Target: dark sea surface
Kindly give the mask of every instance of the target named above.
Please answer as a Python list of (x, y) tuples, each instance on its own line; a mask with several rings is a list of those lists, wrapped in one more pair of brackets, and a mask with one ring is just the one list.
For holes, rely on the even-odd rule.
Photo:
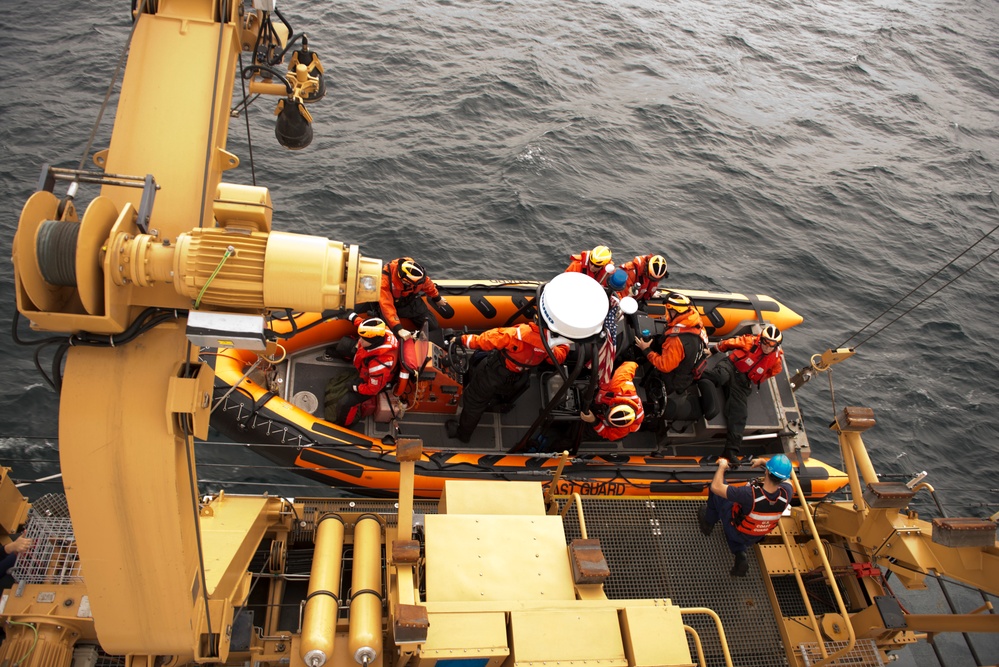
[[(836, 464), (840, 457), (829, 424), (835, 404), (873, 407), (879, 424), (864, 437), (879, 472), (904, 478), (926, 469), (950, 515), (987, 516), (999, 510), (999, 351), (996, 234), (999, 175), (999, 4), (993, 0), (884, 2), (682, 1), (542, 2), (352, 1), (278, 4), (296, 31), (306, 31), (332, 82), (327, 98), (313, 107), (315, 141), (305, 151), (287, 152), (273, 140), (273, 101), (257, 101), (248, 114), (257, 184), (271, 188), (275, 229), (320, 235), (360, 245), (364, 254), (388, 259), (407, 253), (422, 259), (434, 278), (550, 278), (566, 266), (571, 253), (604, 242), (619, 261), (654, 250), (668, 255), (671, 287), (771, 294), (803, 315), (806, 323), (784, 334), (789, 365), (799, 369), (815, 353), (841, 344), (925, 280), (929, 282), (854, 340), (859, 355), (834, 369), (834, 395), (823, 375), (798, 392), (815, 456)], [(21, 207), (36, 185), (41, 163), (77, 167), (131, 25), (127, 3), (4, 3), (0, 49), (0, 254), (7, 258)], [(31, 350), (8, 341), (0, 347), (0, 460), (21, 480), (56, 473), (57, 398), (34, 369)], [(289, 495), (323, 491), (239, 448), (199, 446), (202, 479), (292, 484)], [(252, 182), (244, 117), (231, 122), (229, 149), (243, 161), (225, 180)], [(0, 261), (0, 319), (9, 323), (15, 310), (12, 265)], [(94, 148), (107, 147), (113, 108), (100, 125)], [(867, 337), (912, 307), (916, 308), (868, 341)], [(80, 211), (97, 189), (81, 190)], [(59, 490), (58, 486), (35, 485), (30, 494)]]

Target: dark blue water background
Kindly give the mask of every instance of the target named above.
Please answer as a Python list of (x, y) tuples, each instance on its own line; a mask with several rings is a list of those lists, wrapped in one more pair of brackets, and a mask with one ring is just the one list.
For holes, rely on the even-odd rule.
[[(991, 1), (829, 2), (643, 1), (350, 1), (278, 4), (297, 31), (307, 31), (333, 82), (326, 100), (314, 107), (315, 141), (305, 152), (285, 152), (273, 139), (272, 101), (255, 103), (249, 115), (257, 182), (272, 189), (275, 229), (322, 235), (361, 245), (363, 253), (387, 259), (409, 253), (423, 260), (435, 278), (549, 278), (563, 268), (572, 252), (606, 242), (619, 259), (657, 250), (669, 256), (672, 286), (771, 294), (804, 315), (806, 322), (784, 336), (790, 365), (800, 368), (815, 353), (840, 344), (999, 224), (996, 195), (999, 125), (999, 5)], [(927, 469), (950, 514), (986, 516), (999, 509), (996, 258), (990, 258), (859, 348), (858, 356), (834, 369), (835, 404), (871, 406), (879, 423), (865, 438), (879, 472), (901, 477)], [(6, 4), (0, 18), (0, 156), (0, 255), (8, 258), (20, 207), (33, 191), (41, 163), (77, 166), (130, 25), (126, 3), (52, 2)], [(57, 399), (34, 370), (30, 349), (0, 344), (0, 462), (27, 480), (56, 471)], [(284, 493), (316, 493), (318, 489), (240, 449), (199, 446), (202, 479), (305, 484)], [(815, 455), (836, 464), (839, 447), (826, 427), (833, 414), (829, 384), (824, 376), (798, 392)], [(851, 344), (861, 340), (999, 247), (990, 236)], [(245, 120), (231, 125), (229, 149), (243, 160), (227, 180), (251, 182)], [(0, 261), (0, 321), (9, 322), (14, 310), (12, 266)], [(100, 126), (95, 147), (107, 146), (112, 112)]]

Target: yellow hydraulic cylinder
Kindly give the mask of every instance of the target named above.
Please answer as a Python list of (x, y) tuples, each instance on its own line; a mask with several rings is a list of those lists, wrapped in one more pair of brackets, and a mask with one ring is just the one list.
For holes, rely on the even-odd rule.
[(356, 662), (366, 667), (374, 662), (382, 650), (381, 524), (374, 515), (364, 515), (355, 523), (353, 569), (349, 629), (349, 650)]
[(301, 657), (308, 667), (322, 667), (333, 655), (339, 603), (338, 594), (342, 563), (342, 554), (344, 539), (344, 524), (341, 516), (329, 514), (320, 519), (316, 529), (315, 548), (310, 575), (308, 596), (306, 600), (301, 637)]

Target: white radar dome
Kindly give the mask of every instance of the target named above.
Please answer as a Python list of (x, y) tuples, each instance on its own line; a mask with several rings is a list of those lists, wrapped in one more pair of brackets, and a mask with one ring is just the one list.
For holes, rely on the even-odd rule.
[(609, 309), (609, 302), (606, 293), (596, 280), (585, 274), (572, 272), (561, 274), (552, 279), (543, 289), (540, 300), (540, 312), (548, 328), (557, 334), (573, 340), (583, 340), (598, 333), (602, 328)]

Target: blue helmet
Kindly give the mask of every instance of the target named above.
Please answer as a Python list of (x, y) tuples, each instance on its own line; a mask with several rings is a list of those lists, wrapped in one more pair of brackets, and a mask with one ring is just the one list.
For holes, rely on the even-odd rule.
[(608, 280), (608, 286), (615, 291), (621, 290), (627, 283), (628, 276), (626, 271), (618, 269), (609, 275)]
[(792, 465), (787, 456), (783, 454), (779, 454), (767, 460), (766, 467), (767, 472), (774, 477), (783, 481), (788, 479), (791, 475)]

